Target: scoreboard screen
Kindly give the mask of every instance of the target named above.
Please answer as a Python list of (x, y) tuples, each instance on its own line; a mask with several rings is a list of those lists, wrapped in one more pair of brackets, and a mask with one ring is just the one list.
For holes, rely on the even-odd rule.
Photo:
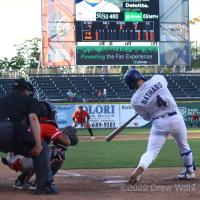
[(131, 0), (129, 1), (113, 0), (108, 1), (100, 0), (99, 3), (93, 4), (89, 4), (86, 0), (78, 1), (76, 5), (76, 41), (78, 42), (111, 41), (122, 41), (155, 42), (159, 41), (160, 37), (159, 32), (159, 0)]
[(110, 21), (102, 22), (100, 23), (96, 21), (97, 22), (81, 22), (77, 23), (77, 27), (82, 30), (80, 35), (79, 30), (77, 33), (77, 41), (153, 41), (158, 41), (158, 34), (155, 34), (154, 29), (154, 23), (150, 21), (142, 22), (120, 22)]

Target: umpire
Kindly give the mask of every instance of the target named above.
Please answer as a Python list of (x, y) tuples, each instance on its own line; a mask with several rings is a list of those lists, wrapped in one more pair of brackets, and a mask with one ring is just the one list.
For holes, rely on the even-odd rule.
[(39, 195), (42, 194), (56, 194), (59, 192), (53, 183), (52, 173), (50, 168), (49, 153), (49, 149), (46, 143), (42, 142), (40, 136), (40, 126), (38, 118), (39, 108), (37, 100), (33, 98), (28, 96), (29, 84), (23, 79), (16, 79), (14, 82), (13, 89), (12, 93), (4, 97), (0, 98), (0, 151), (7, 152), (12, 152), (25, 156), (31, 156), (34, 161), (34, 168), (36, 175), (36, 189), (34, 193)]

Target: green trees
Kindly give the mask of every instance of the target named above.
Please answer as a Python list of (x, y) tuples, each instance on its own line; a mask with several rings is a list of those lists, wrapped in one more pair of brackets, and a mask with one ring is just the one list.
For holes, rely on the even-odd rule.
[[(7, 58), (7, 57), (0, 59), (0, 76), (6, 76), (13, 72), (17, 71), (17, 73), (22, 75), (23, 76), (24, 76), (30, 73), (31, 69), (37, 68), (40, 64), (41, 46), (41, 39), (39, 38), (32, 38), (34, 39), (26, 40), (22, 43), (18, 45), (16, 45), (16, 55), (11, 58)], [(200, 69), (200, 46), (198, 42), (196, 41), (192, 42), (191, 43), (191, 60), (192, 68), (195, 69)], [(57, 73), (72, 73), (70, 67), (61, 66), (58, 68), (59, 67), (55, 68), (60, 71)], [(154, 72), (155, 72), (155, 69), (151, 67), (146, 67), (144, 68)], [(120, 68), (119, 65), (118, 68)], [(83, 67), (80, 68), (83, 69)]]
[(2, 75), (9, 71), (15, 70), (19, 70), (23, 73), (24, 71), (24, 73), (31, 68), (37, 68), (38, 65), (40, 61), (40, 53), (41, 49), (40, 47), (41, 39), (39, 38), (34, 38), (30, 40), (26, 40), (22, 43), (18, 45), (16, 45), (16, 55), (10, 59), (5, 57), (6, 58), (0, 59), (0, 71), (1, 75)]
[(194, 69), (199, 68), (200, 68), (200, 46), (197, 45), (197, 40), (195, 44), (195, 46), (194, 44), (191, 48), (191, 60), (192, 68), (196, 68)]

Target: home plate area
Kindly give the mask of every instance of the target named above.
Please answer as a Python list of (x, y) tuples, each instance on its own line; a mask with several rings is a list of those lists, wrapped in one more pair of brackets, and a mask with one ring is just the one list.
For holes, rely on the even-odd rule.
[(174, 199), (178, 198), (185, 199), (200, 199), (200, 180), (197, 172), (197, 179), (188, 181), (178, 180), (176, 177), (180, 170), (180, 168), (162, 168), (160, 169), (150, 169), (145, 172), (140, 180), (137, 185), (132, 186), (128, 185), (128, 179), (133, 169), (100, 169), (80, 170), (60, 171), (55, 178), (56, 181), (60, 187), (61, 191), (69, 195), (73, 193), (73, 196), (81, 195), (81, 199), (86, 199), (90, 198), (101, 199), (103, 198), (108, 199), (151, 199)]
[[(94, 200), (99, 199), (120, 200), (122, 199), (141, 200), (174, 199), (188, 200), (200, 199), (200, 172), (196, 171), (197, 178), (195, 180), (187, 181), (182, 181), (175, 178), (180, 171), (180, 168), (159, 168), (154, 169), (148, 169), (143, 175), (137, 185), (131, 186), (127, 184), (130, 175), (133, 169), (92, 169), (70, 170), (60, 170), (55, 177), (55, 182), (61, 193), (52, 196), (42, 195), (38, 198), (43, 200), (50, 199), (62, 200), (66, 199), (81, 200)], [(11, 187), (17, 174), (12, 172), (10, 170), (1, 166), (0, 175), (0, 200), (6, 199), (13, 200), (19, 199), (22, 200), (34, 200), (36, 197), (29, 191), (17, 191)]]

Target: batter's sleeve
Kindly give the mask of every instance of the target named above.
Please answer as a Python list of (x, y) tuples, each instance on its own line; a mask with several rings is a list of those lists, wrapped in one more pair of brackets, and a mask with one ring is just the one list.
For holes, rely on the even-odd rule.
[(136, 106), (134, 106), (134, 108), (137, 114), (138, 114), (143, 117), (144, 120), (150, 121), (151, 119), (151, 118), (150, 114), (146, 112), (144, 108), (138, 105)]

